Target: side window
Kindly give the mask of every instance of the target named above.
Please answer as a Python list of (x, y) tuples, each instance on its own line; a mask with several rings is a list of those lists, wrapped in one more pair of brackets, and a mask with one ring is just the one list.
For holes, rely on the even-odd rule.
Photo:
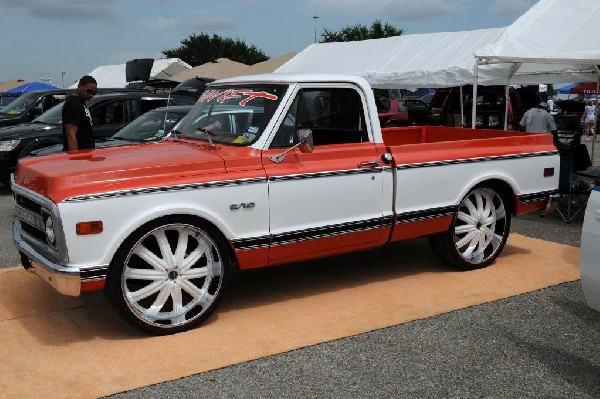
[(106, 124), (122, 124), (124, 121), (124, 102), (119, 102), (117, 103), (112, 103), (107, 106), (106, 115)]
[(297, 142), (297, 130), (304, 128), (312, 129), (314, 146), (337, 144), (355, 143), (368, 141), (368, 134), (366, 129), (363, 105), (359, 94), (355, 89), (337, 88), (335, 89), (304, 89), (299, 92), (275, 135), (271, 148), (278, 148), (289, 147)]
[(398, 111), (403, 112), (405, 112), (407, 110), (405, 105), (404, 102), (400, 101), (398, 101)]
[(167, 106), (167, 99), (143, 99), (141, 100), (140, 111), (140, 115), (148, 111), (156, 108), (161, 107)]
[(118, 101), (108, 101), (97, 105), (90, 110), (92, 117), (92, 122), (94, 126), (98, 126), (102, 125), (111, 124), (123, 123), (124, 117), (124, 102)]

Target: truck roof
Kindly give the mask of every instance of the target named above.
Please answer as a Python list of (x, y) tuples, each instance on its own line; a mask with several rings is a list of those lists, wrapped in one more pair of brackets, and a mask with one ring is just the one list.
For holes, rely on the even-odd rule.
[(269, 74), (248, 75), (222, 79), (216, 81), (209, 84), (209, 86), (224, 84), (230, 84), (239, 82), (250, 83), (282, 83), (286, 84), (299, 83), (333, 83), (337, 82), (352, 83), (365, 88), (372, 89), (365, 79), (359, 76), (353, 75), (329, 74), (314, 74), (280, 73), (267, 73)]

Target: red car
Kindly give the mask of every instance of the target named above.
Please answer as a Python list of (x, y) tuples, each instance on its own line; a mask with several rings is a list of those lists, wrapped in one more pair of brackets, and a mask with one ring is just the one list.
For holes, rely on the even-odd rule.
[(419, 99), (406, 98), (394, 99), (380, 98), (376, 100), (379, 118), (381, 127), (394, 127), (416, 125), (425, 125), (430, 124), (430, 119), (428, 105)]

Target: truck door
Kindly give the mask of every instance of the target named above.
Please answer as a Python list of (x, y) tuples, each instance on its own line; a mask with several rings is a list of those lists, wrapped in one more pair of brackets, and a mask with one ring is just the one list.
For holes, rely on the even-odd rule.
[[(307, 88), (299, 90), (294, 100), (280, 122), (268, 150), (263, 151), (263, 162), (269, 182), (270, 226), (271, 243), (270, 252), (270, 264), (294, 261), (372, 247), (380, 244), (387, 237), (386, 222), (383, 217), (383, 175), (378, 147), (369, 139), (368, 130), (365, 118), (363, 98), (355, 88)], [(297, 143), (297, 129), (311, 129), (314, 141), (314, 152), (302, 153), (299, 148), (292, 149), (282, 160), (274, 161), (271, 157), (279, 154)]]

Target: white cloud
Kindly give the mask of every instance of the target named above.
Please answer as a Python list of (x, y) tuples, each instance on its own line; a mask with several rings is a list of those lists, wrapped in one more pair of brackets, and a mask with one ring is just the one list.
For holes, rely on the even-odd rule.
[(147, 28), (154, 29), (165, 29), (177, 26), (181, 21), (177, 18), (173, 18), (157, 17), (155, 18), (151, 18), (140, 21), (140, 24)]
[(209, 16), (204, 16), (196, 18), (191, 21), (186, 23), (186, 27), (193, 31), (197, 32), (218, 31), (231, 29), (236, 27), (236, 24), (232, 20), (228, 18), (215, 15), (211, 15)]
[(417, 1), (411, 0), (389, 0), (383, 8), (383, 14), (389, 16), (392, 20), (406, 21), (423, 20), (432, 19), (452, 14), (458, 13), (462, 9), (461, 2), (444, 0), (421, 0)]
[(118, 0), (103, 0), (101, 3), (91, 2), (84, 0), (72, 0), (67, 2), (59, 0), (0, 0), (0, 8), (4, 7), (9, 8), (20, 9), (32, 16), (44, 20), (68, 21), (87, 20), (115, 20), (119, 18), (119, 14), (116, 9)]
[(517, 17), (525, 13), (532, 6), (535, 1), (527, 0), (495, 0), (494, 2), (488, 11), (488, 15), (492, 16), (501, 17)]
[(307, 5), (310, 8), (316, 10), (335, 10), (335, 9), (354, 12), (366, 12), (384, 15), (388, 19), (404, 21), (425, 20), (456, 13), (461, 10), (465, 0), (361, 0), (308, 0)]

